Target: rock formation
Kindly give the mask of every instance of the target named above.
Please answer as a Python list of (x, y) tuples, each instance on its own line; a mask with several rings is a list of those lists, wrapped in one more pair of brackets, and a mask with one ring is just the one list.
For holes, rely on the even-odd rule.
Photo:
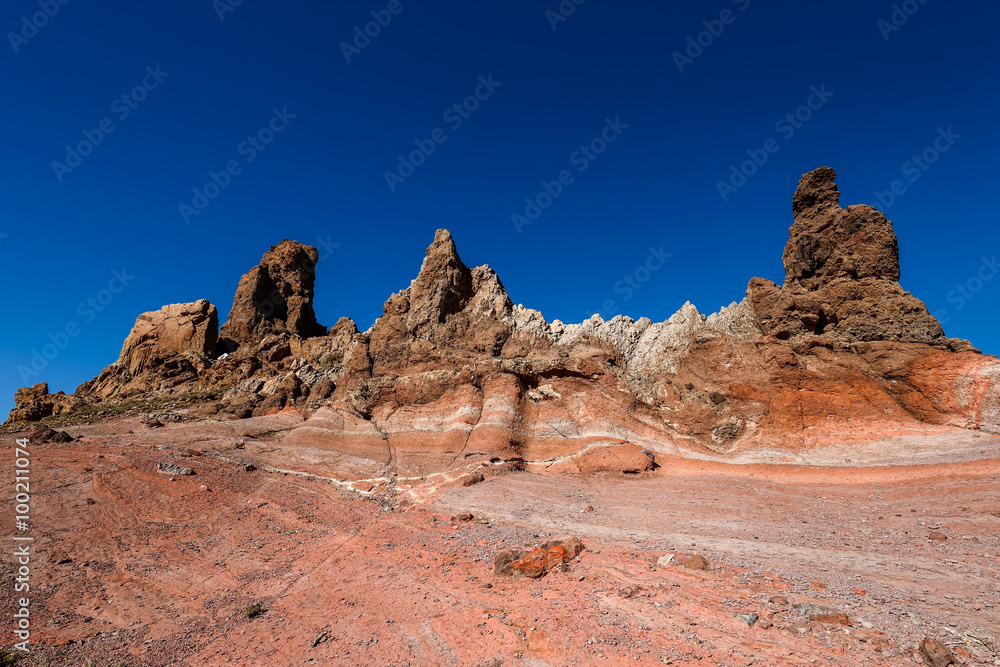
[(9, 415), (9, 422), (35, 422), (50, 416), (66, 413), (79, 406), (81, 402), (78, 398), (72, 395), (67, 396), (61, 391), (54, 394), (49, 393), (47, 383), (42, 382), (30, 387), (23, 387), (17, 390), (15, 397), (15, 407)]
[(933, 343), (945, 339), (940, 325), (921, 302), (901, 288), (898, 244), (891, 223), (877, 210), (864, 204), (840, 208), (834, 170), (824, 167), (803, 176), (793, 199), (794, 222), (783, 257), (787, 277), (782, 288), (764, 279), (753, 279), (748, 288), (747, 297), (763, 332), (784, 339), (820, 336), (844, 342), (891, 340)]
[[(905, 432), (932, 439), (960, 431), (1000, 432), (1000, 364), (963, 341), (948, 339), (923, 304), (900, 287), (898, 248), (891, 222), (867, 205), (841, 208), (833, 170), (825, 167), (803, 176), (793, 198), (794, 221), (783, 257), (787, 276), (782, 286), (759, 278), (751, 280), (744, 299), (706, 317), (688, 302), (664, 323), (619, 316), (605, 322), (597, 315), (580, 324), (549, 323), (540, 312), (515, 304), (490, 266), (466, 267), (448, 230), (438, 230), (411, 285), (386, 299), (381, 317), (364, 333), (344, 317), (327, 333), (316, 322), (312, 306), (316, 250), (286, 239), (240, 280), (232, 311), (215, 346), (216, 309), (204, 300), (141, 315), (117, 362), (77, 390), (73, 402), (118, 402), (127, 397), (215, 391), (222, 397), (197, 414), (229, 419), (264, 416), (294, 407), (303, 420), (284, 437), (284, 444), (313, 454), (343, 477), (382, 479), (479, 476), (497, 464), (590, 474), (606, 471), (641, 475), (655, 468), (660, 453), (751, 460), (756, 452), (802, 452), (897, 439)], [(11, 421), (39, 420), (67, 407), (70, 396), (54, 400), (40, 387), (21, 390)]]
[(192, 303), (167, 305), (157, 311), (141, 314), (124, 343), (118, 362), (132, 375), (137, 375), (158, 362), (176, 355), (191, 354), (205, 358), (213, 353), (218, 337), (218, 316), (216, 306), (203, 299)]
[(197, 383), (200, 372), (205, 370), (218, 339), (218, 316), (216, 307), (203, 299), (192, 303), (167, 305), (156, 311), (141, 314), (126, 339), (117, 362), (103, 370), (97, 378), (83, 385), (75, 392), (79, 396), (94, 396), (102, 398), (124, 397), (170, 389), (186, 383)]
[(325, 335), (326, 330), (317, 323), (312, 304), (316, 265), (319, 259), (316, 248), (285, 239), (265, 253), (260, 263), (241, 277), (228, 320), (219, 334), (241, 345), (258, 342), (269, 334), (289, 334), (306, 338)]

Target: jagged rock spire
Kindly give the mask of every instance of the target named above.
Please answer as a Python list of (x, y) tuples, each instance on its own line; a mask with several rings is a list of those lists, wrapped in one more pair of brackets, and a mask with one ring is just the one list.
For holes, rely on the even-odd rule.
[(270, 334), (285, 333), (307, 338), (326, 334), (326, 329), (317, 323), (312, 304), (316, 265), (319, 259), (316, 248), (285, 239), (264, 254), (260, 264), (249, 271), (240, 279), (229, 319), (220, 331), (220, 338), (228, 338), (240, 343), (255, 342)]

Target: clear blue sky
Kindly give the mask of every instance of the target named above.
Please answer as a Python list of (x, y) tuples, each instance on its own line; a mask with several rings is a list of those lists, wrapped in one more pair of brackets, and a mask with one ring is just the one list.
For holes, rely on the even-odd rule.
[[(157, 4), (102, 0), (8, 0), (0, 10), (2, 95), (0, 266), (8, 288), (0, 344), (0, 409), (10, 409), (21, 366), (69, 324), (76, 333), (33, 381), (69, 392), (113, 361), (137, 315), (165, 304), (209, 298), (226, 318), (239, 276), (282, 238), (337, 244), (318, 268), (316, 312), (327, 327), (346, 314), (367, 329), (389, 294), (409, 284), (437, 227), (450, 228), (467, 265), (488, 263), (498, 271), (514, 301), (540, 309), (549, 320), (579, 321), (614, 300), (612, 312), (663, 320), (689, 299), (707, 314), (741, 297), (751, 276), (782, 279), (781, 255), (791, 220), (791, 197), (800, 174), (825, 164), (838, 170), (843, 204), (877, 202), (874, 192), (906, 187), (887, 210), (900, 239), (904, 287), (947, 316), (946, 332), (996, 354), (1000, 347), (995, 325), (1000, 279), (976, 283), (982, 260), (1000, 252), (996, 194), (998, 81), (998, 4), (911, 0), (894, 18), (892, 3), (850, 0), (832, 5), (751, 0), (674, 3), (631, 0), (586, 0), (570, 16), (556, 16), (560, 1), (298, 0), (277, 3), (188, 0)], [(750, 150), (767, 161), (724, 201), (718, 188)], [(542, 190), (542, 180), (559, 196), (519, 234), (511, 218)], [(435, 150), (402, 182), (385, 174), (428, 139)], [(952, 135), (933, 164), (904, 165), (935, 145), (940, 129)], [(193, 194), (210, 182), (209, 171), (227, 185), (206, 202)], [(672, 256), (649, 276), (640, 269), (659, 247)], [(613, 140), (600, 155), (575, 153), (603, 134)], [(619, 281), (638, 272), (641, 287), (630, 294)], [(376, 37), (359, 38), (374, 12), (387, 26), (367, 26)], [(208, 204), (187, 222), (178, 207)], [(970, 300), (949, 292), (971, 280)], [(102, 293), (124, 268), (127, 284)], [(797, 110), (805, 122), (778, 122)], [(452, 108), (479, 93), (460, 114)]]

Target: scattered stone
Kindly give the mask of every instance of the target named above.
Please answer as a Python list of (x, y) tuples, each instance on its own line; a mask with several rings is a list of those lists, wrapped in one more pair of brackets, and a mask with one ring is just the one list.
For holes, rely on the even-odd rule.
[(660, 567), (666, 567), (672, 562), (674, 558), (674, 554), (667, 554), (660, 557), (657, 561), (657, 565)]
[(473, 521), (475, 517), (472, 513), (468, 512), (461, 512), (454, 517), (454, 519), (460, 522), (469, 522)]
[(759, 619), (758, 613), (744, 613), (739, 616), (749, 627), (753, 627)]
[(258, 470), (258, 468), (255, 464), (251, 463), (249, 463), (243, 466), (243, 470), (247, 472), (252, 472)]
[(790, 603), (786, 597), (778, 595), (779, 596), (773, 596), (769, 598), (769, 602), (776, 605), (781, 606), (786, 606)]
[(928, 540), (935, 541), (943, 542), (947, 540), (947, 536), (940, 532), (936, 531), (931, 531), (928, 536)]

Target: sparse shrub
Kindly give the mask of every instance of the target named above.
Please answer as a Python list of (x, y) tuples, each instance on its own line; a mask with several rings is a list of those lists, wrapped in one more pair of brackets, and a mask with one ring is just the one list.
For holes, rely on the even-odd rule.
[(262, 614), (265, 610), (262, 604), (257, 602), (247, 605), (243, 610), (243, 616), (248, 619), (252, 619)]
[(245, 447), (245, 442), (241, 440), (234, 443), (233, 448), (236, 449), (244, 449)]
[(343, 363), (344, 357), (344, 352), (339, 350), (324, 356), (321, 361), (321, 369), (325, 371)]
[(0, 647), (0, 667), (12, 667), (17, 664), (21, 656), (6, 647)]

